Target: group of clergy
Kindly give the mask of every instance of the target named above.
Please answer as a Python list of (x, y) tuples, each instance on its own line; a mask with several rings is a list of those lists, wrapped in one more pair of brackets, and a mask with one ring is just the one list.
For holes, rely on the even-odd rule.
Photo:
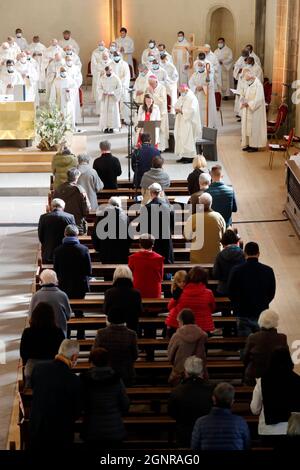
[(79, 47), (77, 43), (71, 36), (71, 31), (64, 30), (62, 40), (53, 39), (48, 47), (41, 43), (39, 36), (34, 36), (30, 45), (23, 36), (22, 30), (18, 28), (15, 32), (15, 37), (10, 35), (0, 48), (0, 94), (5, 95), (13, 94), (15, 85), (25, 85), (27, 99), (35, 102), (38, 107), (40, 103), (40, 92), (46, 92), (46, 102), (50, 104), (56, 104), (70, 122), (71, 127), (75, 130), (75, 123), (79, 121), (80, 109), (79, 89), (82, 83), (81, 62), (79, 56)]

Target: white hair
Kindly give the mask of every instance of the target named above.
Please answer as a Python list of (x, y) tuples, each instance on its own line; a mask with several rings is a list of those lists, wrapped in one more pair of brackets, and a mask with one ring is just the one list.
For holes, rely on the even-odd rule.
[(205, 210), (209, 210), (211, 208), (212, 204), (212, 196), (208, 193), (204, 193), (200, 196), (199, 197), (199, 204), (203, 204)]
[(50, 269), (46, 269), (41, 272), (40, 277), (41, 284), (58, 284), (58, 281), (57, 276), (55, 271)]
[(260, 328), (263, 328), (267, 329), (276, 328), (278, 327), (279, 319), (279, 315), (274, 311), (270, 309), (265, 309), (260, 315), (258, 321)]
[(110, 201), (108, 201), (110, 205), (117, 207), (121, 207), (122, 206), (122, 202), (121, 198), (116, 196), (112, 196), (109, 200)]
[(59, 198), (54, 198), (51, 202), (51, 207), (52, 209), (59, 208), (63, 209), (64, 211), (65, 205), (65, 201)]
[(133, 278), (133, 277), (131, 269), (126, 265), (119, 265), (115, 270), (113, 276), (113, 282), (120, 278), (126, 278), (131, 280), (132, 282)]
[(74, 340), (66, 339), (64, 340), (63, 340), (59, 348), (58, 354), (59, 354), (70, 360), (71, 360), (73, 355), (78, 355), (79, 353), (79, 345), (78, 341)]
[(206, 173), (201, 173), (199, 177), (199, 182), (200, 188), (203, 185), (209, 186), (211, 183), (211, 176), (210, 174), (205, 172)]
[(79, 154), (77, 158), (78, 158), (78, 162), (79, 164), (83, 163), (87, 163), (87, 165), (90, 161), (90, 156), (87, 154)]
[(184, 367), (186, 374), (190, 376), (202, 376), (203, 372), (203, 363), (202, 359), (198, 358), (198, 357), (194, 355), (189, 357), (185, 360)]

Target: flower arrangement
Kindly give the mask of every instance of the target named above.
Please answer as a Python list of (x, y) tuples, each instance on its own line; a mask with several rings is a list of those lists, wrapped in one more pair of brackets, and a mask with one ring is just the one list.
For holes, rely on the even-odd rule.
[(63, 143), (66, 132), (72, 131), (72, 125), (70, 117), (64, 115), (57, 106), (48, 106), (40, 109), (37, 114), (36, 131), (40, 139), (40, 141), (37, 147), (43, 151), (56, 151), (61, 143)]

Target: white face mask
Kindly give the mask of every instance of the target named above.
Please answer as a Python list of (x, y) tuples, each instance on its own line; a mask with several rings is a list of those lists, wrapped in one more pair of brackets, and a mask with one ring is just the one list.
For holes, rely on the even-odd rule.
[(99, 45), (98, 47), (100, 51), (104, 51), (105, 47), (103, 45)]
[(9, 73), (13, 73), (14, 72), (14, 68), (11, 66), (9, 66), (8, 65), (7, 70)]
[(17, 38), (21, 38), (22, 37), (22, 33), (17, 33), (16, 36)]
[(221, 49), (224, 47), (224, 43), (218, 43), (218, 48)]
[(182, 42), (184, 39), (184, 37), (182, 36), (178, 36), (178, 42)]
[(68, 67), (72, 67), (72, 62), (68, 61), (67, 60), (66, 64)]
[(156, 59), (152, 56), (149, 56), (148, 58), (148, 62), (152, 62)]
[(185, 92), (181, 92), (180, 95), (183, 97), (185, 97), (187, 94), (186, 90)]
[(25, 64), (27, 60), (26, 58), (21, 58), (20, 61), (22, 64)]
[(150, 44), (149, 42), (149, 48), (152, 49), (156, 46), (155, 45), (152, 41)]
[(159, 68), (159, 64), (153, 64), (152, 66), (152, 70), (158, 70)]
[(201, 66), (202, 67), (198, 67), (198, 72), (203, 73), (205, 71), (205, 67)]
[(116, 46), (111, 46), (110, 49), (111, 52), (115, 52), (117, 50)]
[(67, 75), (66, 72), (61, 72), (60, 75), (61, 78), (66, 78)]

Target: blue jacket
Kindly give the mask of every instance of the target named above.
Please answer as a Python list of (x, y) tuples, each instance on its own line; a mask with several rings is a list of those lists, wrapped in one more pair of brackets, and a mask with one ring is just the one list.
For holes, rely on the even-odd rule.
[(140, 187), (143, 174), (151, 169), (152, 165), (152, 161), (155, 156), (160, 156), (160, 151), (150, 144), (143, 144), (140, 148), (135, 150), (132, 156), (132, 168), (134, 172), (134, 183), (136, 187)]
[(192, 434), (191, 445), (192, 450), (225, 451), (247, 450), (250, 445), (250, 435), (248, 426), (246, 422), (242, 417), (232, 414), (231, 410), (217, 407), (213, 407), (210, 413), (207, 415), (198, 419), (195, 424)]
[(223, 217), (225, 221), (227, 227), (232, 224), (232, 212), (237, 212), (237, 208), (234, 190), (231, 186), (227, 186), (224, 182), (213, 182), (209, 187), (206, 192), (208, 192), (212, 197), (212, 209), (215, 211), (220, 213)]

